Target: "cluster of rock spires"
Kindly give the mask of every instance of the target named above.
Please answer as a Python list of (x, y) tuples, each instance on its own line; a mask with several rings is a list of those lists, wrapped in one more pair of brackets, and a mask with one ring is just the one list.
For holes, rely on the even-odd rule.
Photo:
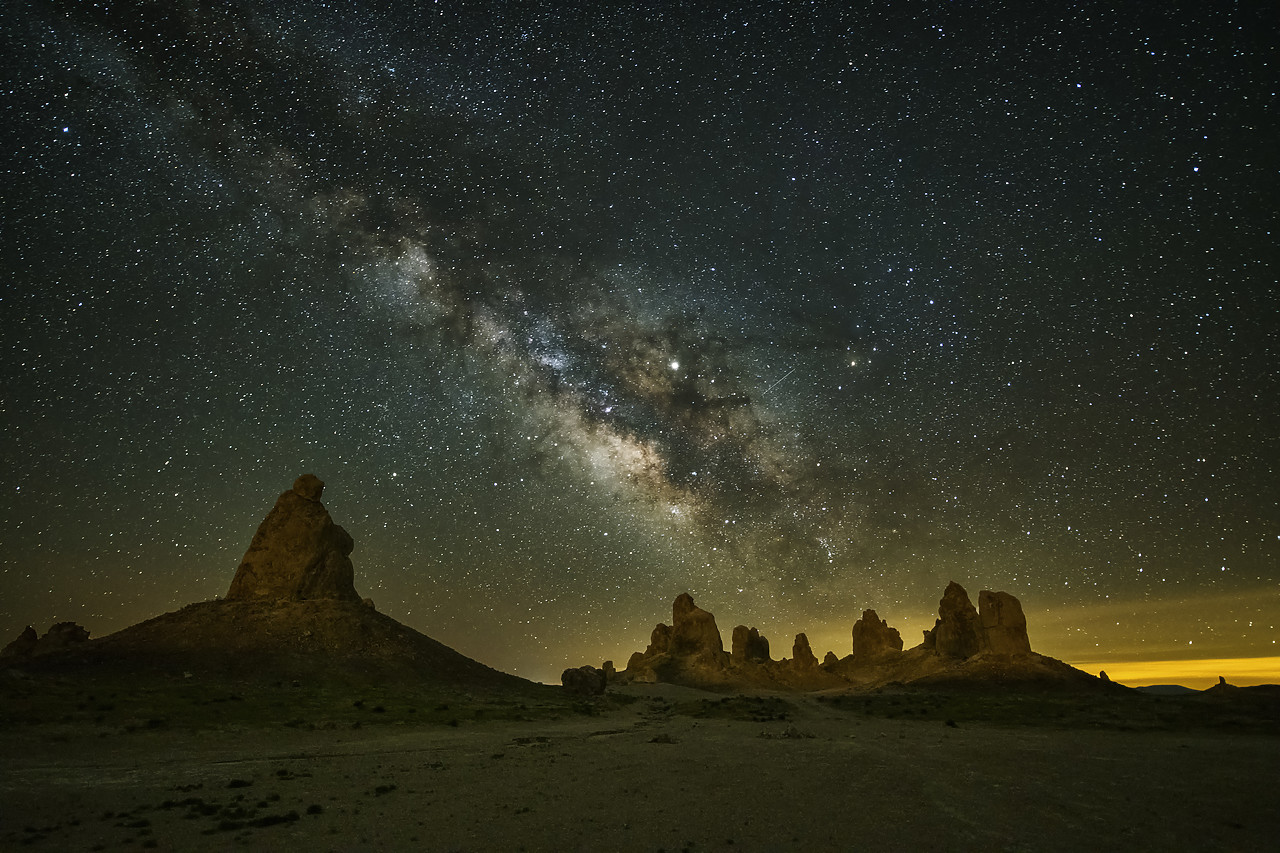
[[(660, 624), (653, 629), (648, 648), (632, 655), (624, 671), (611, 678), (620, 683), (668, 682), (708, 688), (757, 687), (809, 690), (853, 685), (870, 687), (893, 683), (939, 681), (985, 675), (1005, 680), (1091, 678), (1067, 665), (1032, 652), (1020, 601), (1010, 593), (981, 590), (976, 609), (962, 586), (951, 581), (939, 604), (938, 619), (918, 647), (905, 651), (900, 633), (871, 609), (866, 609), (852, 627), (851, 653), (842, 659), (828, 651), (820, 664), (803, 632), (795, 637), (790, 658), (772, 660), (769, 641), (755, 627), (736, 626), (731, 633), (731, 650), (726, 652), (713, 614), (698, 607), (687, 592), (674, 601), (672, 625)], [(610, 677), (591, 666), (565, 671), (564, 684), (580, 692), (600, 692)]]
[[(86, 629), (69, 622), (57, 623), (42, 637), (29, 627), (0, 653), (6, 664), (16, 661), (126, 662), (156, 670), (197, 668), (239, 673), (247, 666), (330, 672), (339, 660), (350, 671), (368, 675), (423, 677), (475, 684), (530, 684), (488, 668), (379, 613), (354, 590), (353, 537), (334, 522), (320, 500), (325, 484), (306, 473), (281, 495), (257, 530), (223, 600), (193, 604), (92, 642)], [(727, 652), (713, 614), (698, 607), (686, 592), (674, 600), (672, 624), (655, 626), (647, 650), (632, 655), (624, 672), (615, 672), (612, 663), (566, 670), (561, 681), (571, 692), (601, 694), (609, 682), (672, 682), (717, 689), (745, 686), (800, 690), (974, 676), (995, 669), (1007, 675), (1061, 678), (1068, 672), (1086, 679), (1092, 677), (1031, 651), (1021, 604), (1009, 593), (981, 591), (976, 609), (961, 586), (951, 582), (940, 601), (938, 620), (918, 647), (903, 652), (902, 636), (873, 610), (866, 610), (853, 626), (851, 654), (841, 659), (830, 651), (819, 664), (804, 633), (795, 636), (790, 659), (772, 660), (769, 641), (754, 627), (736, 626)]]

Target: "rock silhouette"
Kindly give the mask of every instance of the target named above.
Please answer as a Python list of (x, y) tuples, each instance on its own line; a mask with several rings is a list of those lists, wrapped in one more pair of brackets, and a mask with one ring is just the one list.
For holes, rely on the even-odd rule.
[(279, 496), (273, 508), (260, 525), (234, 576), (225, 599), (233, 601), (294, 601), (324, 599), (359, 602), (360, 598), (354, 588), (354, 571), (349, 556), (355, 544), (346, 530), (335, 524), (320, 500), (325, 484), (312, 474), (304, 474), (295, 481), (292, 488)]
[(0, 657), (26, 657), (33, 654), (38, 645), (38, 635), (33, 626), (27, 626), (17, 637), (0, 651)]
[(76, 623), (68, 621), (53, 624), (43, 637), (39, 637), (32, 626), (27, 626), (16, 639), (7, 645), (0, 653), (0, 657), (13, 658), (23, 658), (59, 652), (76, 647), (88, 641), (90, 634), (86, 629)]

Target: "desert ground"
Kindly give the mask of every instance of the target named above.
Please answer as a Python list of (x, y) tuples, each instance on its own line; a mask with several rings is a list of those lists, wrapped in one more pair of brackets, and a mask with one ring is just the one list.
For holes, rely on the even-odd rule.
[(213, 850), (246, 849), (487, 851), (1164, 850), (1274, 850), (1280, 819), (1274, 787), (1280, 747), (1275, 719), (1186, 701), (1149, 697), (995, 696), (980, 694), (717, 694), (667, 685), (631, 685), (594, 698), (573, 698), (552, 687), (522, 697), (307, 690), (296, 683), (246, 687), (224, 695), (219, 688), (128, 689), (106, 684), (36, 683), (8, 678), (0, 743), (0, 848), (7, 850)]

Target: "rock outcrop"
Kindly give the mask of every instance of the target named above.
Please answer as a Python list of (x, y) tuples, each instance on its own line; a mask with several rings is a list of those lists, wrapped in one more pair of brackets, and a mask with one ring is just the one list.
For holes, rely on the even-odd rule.
[(964, 659), (989, 649), (981, 619), (963, 587), (953, 581), (948, 584), (939, 605), (939, 616), (933, 629), (925, 633), (924, 647), (931, 648), (940, 656)]
[(649, 646), (644, 654), (651, 656), (670, 653), (672, 646), (673, 628), (665, 623), (659, 623), (651, 633)]
[(758, 630), (753, 627), (749, 629), (745, 626), (739, 625), (734, 628), (732, 633), (731, 654), (735, 663), (752, 662), (764, 662), (770, 660), (770, 648), (768, 639), (760, 634)]
[(920, 645), (906, 651), (899, 631), (880, 618), (874, 609), (866, 609), (852, 628), (853, 653), (841, 660), (829, 651), (819, 665), (805, 634), (796, 635), (791, 658), (776, 661), (769, 659), (767, 640), (755, 629), (740, 625), (733, 630), (732, 656), (724, 654), (712, 615), (695, 607), (686, 594), (675, 601), (675, 626), (658, 625), (646, 651), (633, 653), (626, 670), (617, 675), (621, 683), (667, 682), (715, 690), (750, 689), (794, 690), (875, 689), (890, 685), (947, 686), (961, 685), (1008, 688), (1057, 686), (1092, 690), (1103, 682), (1062, 662), (1031, 651), (1021, 604), (1012, 594), (983, 590), (979, 598), (981, 608), (975, 608), (963, 587), (951, 581), (940, 599), (936, 623)]
[(792, 669), (803, 672), (818, 668), (818, 661), (811, 649), (806, 633), (798, 633), (794, 639), (792, 654)]
[(724, 650), (722, 638), (712, 614), (697, 607), (689, 593), (683, 593), (673, 602), (673, 623), (670, 639), (670, 652), (679, 656), (692, 658), (708, 662), (723, 663)]
[(34, 653), (39, 643), (38, 635), (33, 626), (27, 626), (17, 637), (0, 651), (0, 657), (28, 657)]
[(940, 656), (964, 660), (980, 653), (1014, 656), (1032, 654), (1026, 626), (1026, 620), (1019, 599), (1008, 593), (982, 590), (979, 595), (980, 610), (975, 609), (963, 587), (953, 581), (949, 583), (939, 604), (939, 616), (933, 629), (926, 631), (922, 647), (933, 651)]
[(67, 621), (53, 624), (45, 635), (39, 638), (33, 626), (27, 626), (16, 639), (0, 650), (0, 657), (9, 658), (25, 658), (53, 653), (80, 646), (89, 640), (89, 631), (74, 622)]
[(349, 556), (354, 546), (352, 538), (343, 528), (335, 524), (320, 499), (325, 484), (312, 474), (304, 474), (296, 480), (292, 488), (279, 496), (274, 507), (260, 525), (234, 576), (225, 599), (235, 601), (294, 601), (326, 599), (356, 602), (362, 601), (354, 588), (354, 571)]
[(588, 665), (583, 667), (565, 669), (561, 677), (562, 685), (568, 692), (587, 696), (604, 694), (607, 685), (608, 677), (605, 671)]
[(886, 620), (881, 620), (874, 609), (866, 609), (852, 628), (852, 654), (854, 661), (858, 662), (875, 660), (903, 649), (903, 641), (898, 630), (889, 626)]
[(652, 632), (648, 648), (643, 652), (632, 653), (625, 672), (619, 674), (619, 681), (645, 683), (664, 681), (693, 684), (716, 683), (723, 681), (731, 659), (724, 649), (723, 641), (713, 615), (697, 606), (689, 594), (685, 593), (675, 599), (673, 606), (673, 625), (658, 624)]
[(992, 654), (1009, 655), (1029, 654), (1031, 650), (1025, 617), (1019, 599), (1008, 593), (983, 590), (979, 594), (979, 616), (986, 638), (987, 648)]

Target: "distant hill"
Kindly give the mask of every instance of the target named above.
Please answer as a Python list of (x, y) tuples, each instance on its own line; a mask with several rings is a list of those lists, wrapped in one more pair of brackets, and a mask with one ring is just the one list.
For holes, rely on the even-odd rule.
[(1174, 684), (1164, 684), (1160, 685), (1139, 686), (1134, 689), (1140, 692), (1155, 695), (1182, 695), (1195, 694), (1201, 692), (1192, 688)]

